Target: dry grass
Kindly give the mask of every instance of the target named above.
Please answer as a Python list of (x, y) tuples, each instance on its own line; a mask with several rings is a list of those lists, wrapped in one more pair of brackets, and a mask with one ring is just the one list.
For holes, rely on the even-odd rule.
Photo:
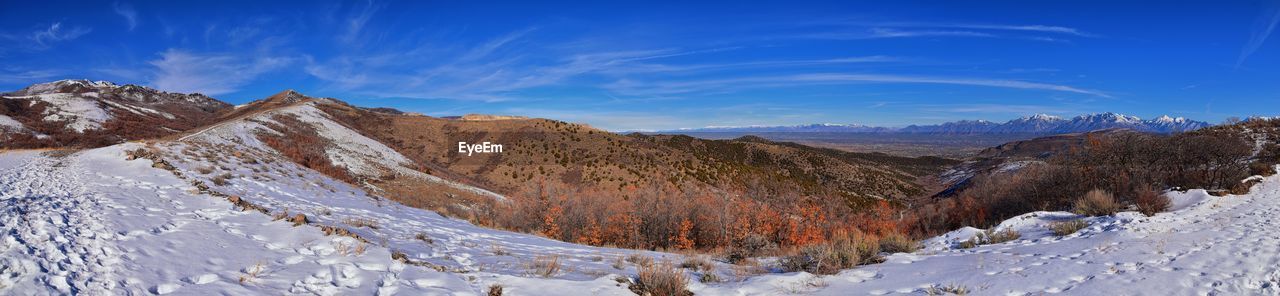
[(766, 253), (777, 251), (778, 245), (762, 235), (756, 234), (751, 234), (728, 247), (725, 257), (728, 262), (732, 264), (737, 264), (746, 259), (763, 255)]
[(712, 272), (705, 272), (699, 276), (699, 281), (703, 283), (714, 283), (719, 282), (721, 281), (720, 277), (716, 274)]
[(861, 235), (840, 235), (832, 238), (830, 242), (802, 247), (795, 253), (782, 258), (782, 268), (787, 271), (805, 271), (810, 273), (828, 275), (837, 273), (841, 270), (864, 264), (877, 263), (883, 260), (879, 255), (879, 245), (876, 241)]
[(499, 284), (494, 284), (490, 285), (488, 290), (487, 293), (488, 296), (502, 296), (503, 294), (504, 287)]
[(620, 257), (616, 257), (614, 261), (613, 261), (611, 265), (614, 269), (621, 270), (625, 268), (626, 267), (624, 258)]
[(1051, 230), (1055, 235), (1059, 236), (1063, 236), (1072, 234), (1088, 226), (1088, 223), (1081, 219), (1074, 219), (1072, 220), (1064, 221), (1052, 222), (1047, 225), (1047, 228)]
[(640, 267), (650, 266), (654, 263), (654, 259), (651, 257), (639, 254), (632, 254), (628, 256), (624, 259), (628, 262)]
[(1158, 192), (1153, 188), (1149, 186), (1139, 187), (1136, 193), (1135, 204), (1140, 212), (1148, 216), (1152, 216), (1158, 213), (1166, 211), (1170, 208), (1171, 202), (1168, 197)]
[(499, 245), (493, 244), (495, 245), (491, 245), (490, 250), (495, 256), (507, 256), (512, 254), (508, 251), (504, 248)]
[(659, 264), (653, 264), (641, 267), (636, 278), (636, 283), (631, 286), (631, 290), (639, 295), (666, 296), (689, 296), (693, 294), (687, 290), (688, 279), (681, 269), (675, 268), (670, 262), (663, 262)]
[(555, 276), (561, 271), (562, 265), (560, 257), (555, 255), (543, 255), (535, 258), (534, 261), (529, 264), (529, 270), (531, 274), (539, 276), (539, 277), (548, 278)]
[(952, 283), (954, 284), (938, 285), (933, 285), (926, 289), (925, 291), (927, 295), (967, 295), (970, 291), (968, 287)]
[(434, 240), (429, 237), (424, 233), (419, 233), (415, 235), (415, 239), (422, 241), (427, 244), (429, 245), (433, 245), (434, 244)]
[(348, 218), (343, 220), (343, 223), (356, 227), (364, 227), (372, 229), (379, 229), (377, 221), (371, 219), (363, 218)]
[(758, 261), (753, 258), (747, 258), (731, 266), (732, 275), (739, 279), (744, 279), (753, 276), (767, 273), (770, 271), (761, 265)]
[(704, 257), (700, 256), (690, 256), (683, 261), (680, 265), (681, 268), (691, 269), (695, 271), (700, 271), (707, 272), (715, 270), (715, 265), (709, 260)]
[(993, 229), (989, 229), (977, 234), (974, 238), (960, 243), (959, 248), (972, 248), (981, 245), (996, 244), (1015, 240), (1020, 238), (1021, 236), (1019, 232), (1009, 229), (998, 231)]
[(880, 251), (890, 253), (910, 253), (914, 252), (920, 248), (919, 244), (905, 235), (893, 233), (880, 238), (879, 241)]
[(1075, 202), (1073, 212), (1083, 215), (1090, 216), (1104, 216), (1111, 215), (1119, 211), (1121, 207), (1112, 194), (1102, 189), (1093, 189)]
[(229, 185), (229, 179), (233, 178), (233, 176), (229, 173), (225, 173), (211, 178), (211, 182), (216, 185), (219, 186), (224, 186)]
[(331, 241), (336, 253), (345, 256), (357, 255), (362, 255), (367, 251), (368, 245), (367, 243), (357, 241), (355, 242), (349, 242), (345, 239), (339, 240)]
[(246, 268), (242, 270), (242, 274), (239, 278), (239, 283), (242, 284), (250, 283), (257, 279), (262, 272), (265, 271), (266, 267), (265, 262), (259, 261), (253, 265)]

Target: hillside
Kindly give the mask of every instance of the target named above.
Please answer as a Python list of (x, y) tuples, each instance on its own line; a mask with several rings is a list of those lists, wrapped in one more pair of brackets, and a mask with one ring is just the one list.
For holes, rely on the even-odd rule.
[(973, 185), (974, 178), (1002, 174), (1012, 173), (1028, 166), (1042, 164), (1054, 157), (1062, 154), (1085, 149), (1090, 139), (1099, 139), (1123, 135), (1140, 134), (1134, 131), (1123, 129), (1107, 129), (1091, 132), (1054, 135), (1024, 140), (1012, 141), (984, 149), (967, 159), (963, 163), (950, 168), (941, 174), (941, 180), (947, 188), (939, 192), (935, 196), (944, 197), (953, 196)]
[[(852, 153), (752, 138), (725, 140), (708, 140), (679, 136), (618, 135), (583, 125), (550, 120), (513, 117), (475, 116), (452, 119), (374, 112), (341, 104), (327, 104), (318, 106), (337, 120), (389, 146), (437, 175), (507, 194), (518, 194), (528, 182), (535, 181), (575, 190), (596, 192), (607, 195), (663, 183), (679, 186), (720, 188), (762, 186), (757, 189), (783, 194), (795, 193), (804, 196), (832, 196), (842, 198), (851, 205), (878, 199), (892, 199), (927, 194), (916, 178), (936, 172), (953, 161), (939, 158), (913, 158), (865, 153)], [(457, 152), (457, 142), (477, 143), (488, 142), (504, 145), (505, 151), (499, 154), (479, 154), (467, 155)]]
[(162, 137), (213, 122), (219, 114), (231, 109), (231, 105), (200, 94), (171, 93), (134, 85), (117, 85), (111, 82), (80, 80), (63, 80), (38, 84), (0, 95), (0, 140), (0, 148), (79, 147), (98, 147), (130, 140)]

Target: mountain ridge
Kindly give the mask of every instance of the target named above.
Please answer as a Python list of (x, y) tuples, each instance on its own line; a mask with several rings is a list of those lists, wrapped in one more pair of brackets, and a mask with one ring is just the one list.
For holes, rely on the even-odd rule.
[(901, 128), (872, 126), (860, 124), (833, 124), (829, 123), (783, 126), (766, 126), (762, 125), (742, 126), (716, 126), (657, 131), (657, 133), (718, 132), (820, 132), (843, 133), (885, 133), (962, 135), (967, 134), (1055, 134), (1087, 132), (1114, 128), (1131, 129), (1136, 131), (1167, 134), (1191, 131), (1213, 125), (1206, 122), (1165, 115), (1152, 119), (1143, 120), (1139, 117), (1111, 112), (1104, 112), (1080, 115), (1067, 119), (1062, 117), (1045, 114), (1038, 114), (1026, 116), (1000, 123), (984, 120), (962, 120), (930, 125), (909, 125)]
[(16, 91), (0, 93), (0, 141), (0, 148), (95, 147), (131, 140), (161, 137), (200, 126), (216, 120), (217, 116), (232, 108), (231, 104), (197, 93), (174, 93), (131, 84), (118, 85), (112, 82), (68, 79), (34, 84)]

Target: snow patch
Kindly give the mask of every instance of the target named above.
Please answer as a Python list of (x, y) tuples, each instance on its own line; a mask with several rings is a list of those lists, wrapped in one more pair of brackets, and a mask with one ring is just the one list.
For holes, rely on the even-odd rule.
[(0, 114), (0, 130), (7, 130), (5, 129), (16, 131), (20, 131), (25, 130), (25, 126), (22, 123), (15, 120), (10, 117)]
[(31, 100), (33, 106), (38, 100), (50, 104), (49, 108), (45, 111), (43, 121), (68, 121), (67, 128), (82, 133), (87, 130), (101, 129), (101, 124), (111, 118), (107, 111), (99, 106), (96, 101), (84, 98), (73, 94), (57, 93), (53, 94), (42, 94), (27, 96), (4, 97), (11, 99), (24, 99)]

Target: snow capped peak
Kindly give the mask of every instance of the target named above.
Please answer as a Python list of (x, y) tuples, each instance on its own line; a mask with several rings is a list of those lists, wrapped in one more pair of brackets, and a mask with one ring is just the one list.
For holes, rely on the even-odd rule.
[(108, 81), (92, 81), (85, 79), (65, 79), (43, 84), (62, 85), (79, 85), (93, 87), (114, 87), (118, 85)]
[(1168, 123), (1183, 123), (1187, 121), (1187, 119), (1182, 117), (1171, 117), (1167, 115), (1163, 115), (1153, 120), (1153, 122), (1170, 124)]
[(289, 104), (312, 98), (292, 89), (288, 89), (286, 90), (271, 96), (270, 96), (264, 100), (268, 101)]
[(116, 84), (105, 81), (92, 81), (85, 79), (66, 79), (56, 81), (34, 84), (15, 92), (9, 94), (12, 95), (33, 95), (63, 93), (75, 93), (91, 91), (113, 89), (118, 87)]
[(1041, 113), (1030, 116), (1023, 117), (1024, 120), (1029, 121), (1053, 121), (1062, 120), (1062, 118), (1057, 116), (1050, 115)]
[(1097, 113), (1078, 116), (1072, 119), (1075, 121), (1082, 122), (1092, 122), (1099, 123), (1103, 122), (1118, 123), (1138, 123), (1143, 120), (1139, 117), (1111, 112), (1107, 112), (1103, 113)]

